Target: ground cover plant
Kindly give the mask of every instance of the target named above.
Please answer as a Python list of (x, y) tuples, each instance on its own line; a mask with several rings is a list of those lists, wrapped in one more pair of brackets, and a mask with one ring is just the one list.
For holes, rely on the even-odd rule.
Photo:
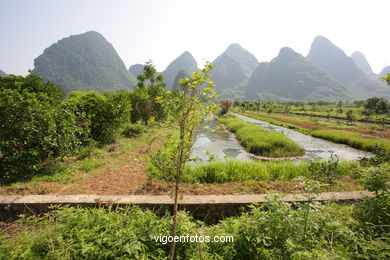
[[(199, 221), (196, 221), (185, 212), (179, 212), (177, 235), (232, 236), (234, 240), (230, 243), (188, 243), (176, 243), (176, 259), (387, 259), (389, 255), (389, 220), (388, 215), (390, 203), (388, 194), (381, 197), (380, 201), (382, 218), (377, 219), (377, 211), (373, 211), (379, 204), (373, 199), (368, 199), (353, 205), (340, 205), (332, 203), (319, 204), (313, 201), (301, 204), (291, 204), (280, 201), (280, 196), (269, 196), (269, 200), (266, 204), (254, 206), (250, 211), (239, 216), (228, 218), (215, 225), (208, 226)], [(160, 217), (149, 211), (143, 211), (138, 208), (115, 209), (111, 208), (78, 208), (66, 207), (57, 209), (40, 217), (27, 217), (20, 220), (23, 230), (11, 236), (0, 235), (3, 241), (0, 246), (0, 259), (130, 259), (168, 259), (170, 249), (168, 244), (155, 241), (154, 236), (169, 236), (172, 225), (172, 217), (168, 215)]]
[(240, 119), (232, 117), (219, 118), (220, 122), (224, 124), (228, 130), (234, 133), (242, 146), (246, 148), (250, 152), (257, 155), (271, 157), (278, 157), (299, 156), (304, 154), (304, 149), (297, 144), (293, 141), (281, 133), (269, 131), (259, 126), (249, 123), (247, 123)]

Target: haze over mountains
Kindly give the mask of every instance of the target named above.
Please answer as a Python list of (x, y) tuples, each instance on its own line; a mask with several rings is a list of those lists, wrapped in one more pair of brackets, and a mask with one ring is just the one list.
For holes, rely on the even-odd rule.
[[(310, 51), (306, 57), (287, 47), (281, 49), (278, 56), (268, 62), (259, 63), (256, 57), (238, 44), (232, 44), (219, 56), (213, 61), (214, 65), (210, 78), (215, 82), (217, 92), (222, 98), (243, 99), (269, 99), (324, 100), (349, 100), (364, 99), (374, 96), (390, 97), (390, 88), (386, 86), (372, 70), (364, 55), (359, 52), (355, 52), (349, 57), (339, 48), (326, 38), (322, 36), (317, 36), (312, 43)], [(33, 71), (45, 79), (53, 82), (61, 87), (67, 92), (75, 90), (108, 90), (131, 89), (136, 83), (136, 76), (143, 71), (143, 64), (132, 65), (128, 70), (111, 44), (100, 34), (96, 32), (88, 32), (83, 34), (72, 36), (62, 39), (45, 50), (34, 62), (35, 67)], [(177, 80), (199, 69), (196, 61), (190, 52), (186, 51), (177, 58), (172, 61), (162, 73), (167, 83), (167, 89), (179, 89)], [(390, 65), (381, 74), (390, 73)]]
[(0, 70), (0, 76), (7, 76), (7, 75), (4, 71)]

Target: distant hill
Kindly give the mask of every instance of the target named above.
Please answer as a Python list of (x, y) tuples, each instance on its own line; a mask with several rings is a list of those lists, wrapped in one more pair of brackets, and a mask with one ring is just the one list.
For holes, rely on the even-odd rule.
[(252, 74), (253, 70), (257, 67), (259, 63), (255, 56), (243, 48), (238, 44), (231, 44), (222, 54), (215, 59), (213, 63), (214, 67), (211, 73), (211, 79), (214, 81), (216, 90), (218, 94), (222, 94), (227, 92), (229, 90), (236, 89), (238, 92), (243, 91), (243, 88), (247, 83)]
[(144, 65), (142, 64), (135, 64), (129, 67), (129, 72), (131, 72), (135, 77), (135, 79), (138, 75), (139, 74), (143, 73), (144, 67)]
[(356, 51), (350, 55), (351, 58), (355, 63), (358, 68), (364, 73), (371, 78), (377, 78), (377, 75), (373, 72), (371, 67), (363, 53), (359, 52), (360, 51)]
[(384, 67), (381, 72), (380, 72), (378, 76), (381, 77), (385, 77), (389, 72), (390, 74), (390, 65), (385, 67)]
[(189, 72), (184, 70), (180, 70), (176, 76), (174, 80), (174, 84), (173, 85), (172, 90), (181, 90), (181, 85), (178, 83), (179, 79), (183, 79), (185, 77), (190, 77), (192, 73)]
[(182, 70), (190, 74), (194, 71), (200, 70), (199, 69), (196, 61), (190, 52), (186, 51), (170, 63), (163, 73), (164, 78), (167, 83), (167, 89), (172, 89), (175, 83), (175, 79), (178, 73)]
[(91, 31), (78, 35), (74, 35), (60, 40), (44, 50), (43, 54), (38, 57), (34, 60), (34, 68), (33, 72), (44, 78), (60, 86), (66, 92), (77, 90), (85, 91), (86, 90), (108, 90), (112, 91), (122, 89), (131, 89), (136, 83), (135, 77), (127, 70), (123, 62), (111, 44), (98, 32)]
[(349, 98), (351, 94), (347, 90), (343, 85), (333, 79), (324, 71), (312, 63), (300, 54), (287, 47), (280, 49), (279, 55), (268, 63), (263, 61), (254, 71), (246, 87), (246, 95), (248, 99), (260, 99), (277, 98), (303, 100), (337, 100)]
[(8, 75), (4, 72), (5, 71), (0, 70), (0, 76), (3, 76), (1, 77), (6, 76)]
[(354, 94), (354, 98), (359, 99), (363, 99), (375, 96), (381, 96), (390, 97), (390, 91), (378, 82), (369, 78), (366, 74), (361, 71), (352, 59), (346, 55), (344, 51), (343, 51), (323, 36), (317, 36), (314, 40), (307, 58), (308, 59), (328, 73), (329, 75), (343, 84)]

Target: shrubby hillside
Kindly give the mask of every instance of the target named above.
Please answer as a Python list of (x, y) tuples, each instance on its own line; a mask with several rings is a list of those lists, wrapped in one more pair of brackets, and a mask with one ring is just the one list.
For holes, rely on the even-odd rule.
[(34, 60), (34, 68), (33, 72), (47, 80), (52, 82), (59, 86), (66, 92), (77, 90), (83, 91), (88, 90), (108, 90), (131, 89), (136, 83), (135, 77), (127, 70), (123, 62), (111, 44), (98, 32), (91, 31), (85, 33), (68, 37), (61, 40), (44, 50), (43, 54), (38, 57)]

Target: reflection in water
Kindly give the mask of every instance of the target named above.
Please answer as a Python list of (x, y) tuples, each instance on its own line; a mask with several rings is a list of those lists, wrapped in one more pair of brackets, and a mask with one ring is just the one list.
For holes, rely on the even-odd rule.
[[(266, 122), (235, 114), (238, 117), (249, 123), (254, 123), (257, 125), (264, 127), (273, 131), (281, 132), (300, 145), (305, 149), (305, 155), (301, 158), (306, 160), (321, 159), (326, 160), (330, 159), (331, 154), (335, 154), (341, 160), (357, 160), (362, 158), (371, 156), (371, 154), (350, 147), (345, 145), (333, 143), (328, 141), (303, 134), (287, 128), (272, 125)], [(248, 160), (251, 158), (249, 153), (244, 150), (232, 134), (219, 128), (215, 117), (212, 121), (206, 124), (209, 128), (218, 131), (214, 132), (206, 129), (201, 130), (197, 133), (193, 147), (191, 158), (198, 158), (204, 161), (209, 160), (211, 154), (218, 159), (222, 159), (230, 158), (242, 160)]]
[(215, 117), (212, 121), (207, 123), (206, 126), (213, 130), (218, 130), (215, 132), (206, 129), (202, 129), (197, 133), (193, 147), (192, 158), (198, 158), (202, 160), (202, 161), (206, 161), (210, 158), (209, 154), (216, 156), (216, 159), (234, 158), (235, 159), (248, 160), (250, 157), (248, 153), (244, 150), (235, 138), (234, 135), (218, 127), (218, 123)]

